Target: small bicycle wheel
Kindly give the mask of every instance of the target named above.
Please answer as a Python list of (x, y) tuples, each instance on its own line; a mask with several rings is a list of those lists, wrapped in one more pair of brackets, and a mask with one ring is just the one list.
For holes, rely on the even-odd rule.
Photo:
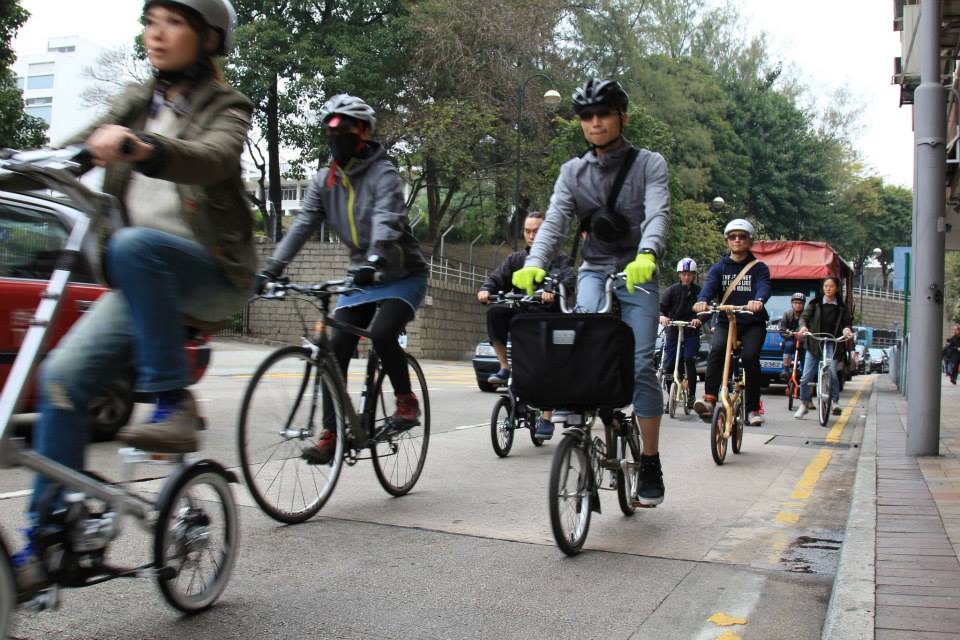
[(825, 367), (820, 370), (819, 375), (820, 378), (818, 386), (818, 404), (819, 422), (821, 426), (827, 426), (830, 414), (832, 402), (832, 388), (829, 368)]
[(500, 457), (506, 457), (511, 450), (514, 438), (514, 412), (510, 398), (502, 395), (495, 404), (492, 413), (490, 427), (491, 443), (496, 454)]
[(0, 553), (2, 557), (0, 561), (0, 639), (6, 639), (9, 635), (12, 624), (13, 613), (16, 606), (17, 594), (16, 583), (9, 550), (0, 536)]
[[(249, 383), (242, 403), (237, 436), (242, 472), (249, 491), (262, 510), (273, 519), (288, 524), (304, 522), (318, 512), (331, 496), (343, 466), (345, 436), (340, 385), (324, 365), (317, 366), (306, 348), (290, 346), (274, 352), (259, 366)], [(326, 395), (331, 405), (325, 423), (336, 432), (336, 446), (332, 459), (325, 465), (309, 464), (300, 456), (303, 448), (316, 445), (324, 424), (323, 399)]]
[(567, 555), (575, 555), (580, 552), (588, 533), (591, 516), (591, 500), (593, 469), (590, 457), (583, 447), (579, 436), (570, 435), (563, 437), (553, 457), (548, 488), (548, 498), (551, 526), (555, 540), (559, 548)]
[(688, 389), (685, 383), (682, 391), (681, 400), (684, 412), (684, 416), (685, 415), (689, 416), (692, 410)]
[(676, 418), (678, 403), (679, 405), (681, 392), (680, 385), (675, 382), (671, 385), (670, 390), (668, 404), (668, 412), (671, 419)]
[[(372, 447), (372, 455), (375, 473), (382, 487), (391, 495), (400, 496), (410, 491), (419, 479), (426, 459), (430, 433), (430, 403), (426, 381), (419, 363), (410, 355), (406, 354), (411, 386), (419, 401), (421, 411), (420, 424), (411, 428), (389, 433)], [(387, 407), (392, 405), (395, 394), (391, 381), (381, 367), (373, 394), (376, 413), (372, 433), (379, 433), (392, 413)]]
[(723, 465), (727, 448), (727, 440), (724, 435), (727, 419), (727, 414), (722, 404), (718, 402), (715, 407), (713, 413), (710, 426), (711, 452), (714, 462), (718, 465)]
[(739, 454), (741, 450), (744, 428), (747, 423), (747, 416), (746, 405), (742, 396), (738, 401), (735, 410), (736, 419), (734, 421), (731, 435), (732, 445), (732, 450), (734, 454)]
[(787, 397), (788, 411), (793, 411), (797, 387), (794, 381), (791, 379), (787, 381), (786, 393)]
[[(621, 435), (617, 438), (618, 458), (621, 467), (616, 471), (617, 483), (617, 492), (618, 500), (621, 510), (625, 516), (632, 516), (636, 509), (632, 501), (636, 497), (639, 483), (640, 461), (642, 450), (640, 435), (635, 420), (631, 417), (629, 426), (621, 426)], [(625, 467), (627, 472), (623, 473)]]
[[(158, 501), (159, 513), (155, 527), (154, 548), (154, 564), (161, 574), (157, 578), (159, 587), (166, 601), (180, 611), (191, 614), (206, 610), (219, 598), (226, 586), (237, 558), (239, 533), (236, 507), (226, 473), (220, 468), (209, 463), (197, 463), (173, 478), (163, 490)], [(170, 568), (174, 575), (164, 575)]]

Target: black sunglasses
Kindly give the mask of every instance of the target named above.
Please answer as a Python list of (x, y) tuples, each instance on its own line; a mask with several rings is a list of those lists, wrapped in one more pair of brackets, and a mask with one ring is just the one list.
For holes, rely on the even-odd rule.
[(610, 116), (613, 112), (613, 110), (607, 107), (599, 107), (595, 108), (589, 108), (582, 111), (578, 114), (580, 121), (587, 121), (591, 120), (595, 117), (605, 118)]

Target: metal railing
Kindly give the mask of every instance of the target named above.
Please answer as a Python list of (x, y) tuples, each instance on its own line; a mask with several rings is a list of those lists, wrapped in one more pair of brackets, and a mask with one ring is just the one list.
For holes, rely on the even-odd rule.
[(861, 287), (853, 287), (853, 294), (854, 298), (858, 298), (861, 294), (866, 297), (885, 299), (903, 302), (910, 299), (902, 291), (898, 291), (869, 287), (864, 287), (861, 292)]
[(455, 281), (459, 284), (474, 285), (479, 286), (485, 281), (488, 270), (476, 265), (446, 258), (435, 258), (431, 256), (427, 256), (430, 273), (430, 277), (446, 282)]

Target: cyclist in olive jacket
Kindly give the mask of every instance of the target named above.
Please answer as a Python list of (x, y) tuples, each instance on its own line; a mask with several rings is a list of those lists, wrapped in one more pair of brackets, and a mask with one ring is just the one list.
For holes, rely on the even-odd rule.
[[(849, 339), (853, 337), (851, 315), (840, 294), (840, 281), (838, 277), (830, 276), (824, 279), (822, 286), (823, 295), (810, 300), (800, 319), (800, 328), (798, 334), (802, 336), (809, 332), (830, 334), (835, 337), (845, 336)], [(815, 382), (824, 345), (818, 341), (807, 339), (806, 344), (807, 351), (804, 366), (804, 371), (800, 383), (800, 396), (801, 404), (795, 413), (794, 418), (802, 418), (813, 406), (811, 401), (812, 391), (810, 385)], [(839, 380), (836, 363), (842, 357), (843, 345), (837, 343), (833, 349), (834, 354), (830, 361), (831, 388), (833, 403), (839, 402)], [(834, 406), (833, 413), (838, 416), (841, 412), (840, 406)]]

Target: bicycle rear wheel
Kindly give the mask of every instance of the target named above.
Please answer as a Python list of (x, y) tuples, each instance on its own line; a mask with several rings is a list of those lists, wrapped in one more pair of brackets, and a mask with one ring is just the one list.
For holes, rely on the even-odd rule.
[(570, 435), (563, 437), (553, 457), (548, 487), (548, 499), (551, 525), (555, 541), (560, 549), (567, 555), (575, 555), (580, 552), (587, 536), (591, 517), (591, 504), (592, 480), (594, 472), (590, 457), (582, 445), (580, 436)]
[(819, 373), (819, 382), (817, 386), (818, 394), (818, 404), (819, 422), (821, 426), (827, 426), (830, 414), (832, 402), (832, 388), (830, 372), (828, 367), (822, 367)]
[(211, 607), (222, 593), (231, 575), (239, 550), (239, 534), (237, 510), (226, 474), (223, 470), (208, 463), (199, 463), (186, 470), (162, 491), (158, 504), (160, 508), (155, 530), (154, 547), (154, 563), (157, 568), (173, 569), (175, 575), (158, 577), (158, 585), (166, 601), (172, 606), (185, 613), (196, 613)]
[[(617, 440), (617, 449), (618, 459), (621, 463), (616, 473), (617, 481), (617, 492), (618, 500), (621, 510), (625, 516), (632, 516), (636, 510), (633, 501), (636, 496), (639, 483), (640, 461), (642, 450), (640, 435), (635, 419), (630, 417), (629, 426), (621, 425), (620, 434)], [(627, 473), (623, 473), (626, 466)]]
[(711, 454), (716, 465), (723, 465), (727, 449), (727, 440), (724, 436), (724, 432), (726, 427), (727, 417), (726, 411), (721, 403), (717, 402), (712, 415), (710, 427), (711, 449)]
[(507, 457), (512, 447), (514, 436), (514, 411), (509, 397), (501, 396), (495, 404), (492, 412), (490, 428), (491, 442), (495, 453), (500, 457)]
[(9, 550), (0, 535), (0, 553), (2, 557), (0, 561), (0, 640), (8, 637), (12, 623), (13, 613), (16, 606), (17, 592), (16, 583)]
[[(242, 472), (249, 491), (262, 510), (273, 519), (288, 524), (300, 523), (316, 515), (332, 494), (343, 466), (344, 432), (342, 403), (338, 385), (326, 366), (316, 364), (306, 348), (290, 346), (274, 352), (256, 370), (245, 393), (239, 419), (238, 442)], [(323, 398), (327, 394), (334, 408), (327, 420), (338, 436), (333, 458), (327, 465), (311, 465), (301, 458), (301, 449), (317, 444), (323, 425)]]
[[(419, 399), (421, 411), (420, 424), (408, 429), (389, 432), (372, 447), (372, 455), (375, 473), (382, 487), (391, 495), (400, 496), (409, 492), (419, 479), (426, 459), (430, 434), (430, 403), (426, 381), (419, 363), (410, 355), (406, 354), (412, 389)], [(393, 412), (387, 408), (392, 407), (395, 394), (392, 383), (381, 366), (378, 372), (373, 395), (375, 415), (373, 429), (374, 434), (380, 433)]]

